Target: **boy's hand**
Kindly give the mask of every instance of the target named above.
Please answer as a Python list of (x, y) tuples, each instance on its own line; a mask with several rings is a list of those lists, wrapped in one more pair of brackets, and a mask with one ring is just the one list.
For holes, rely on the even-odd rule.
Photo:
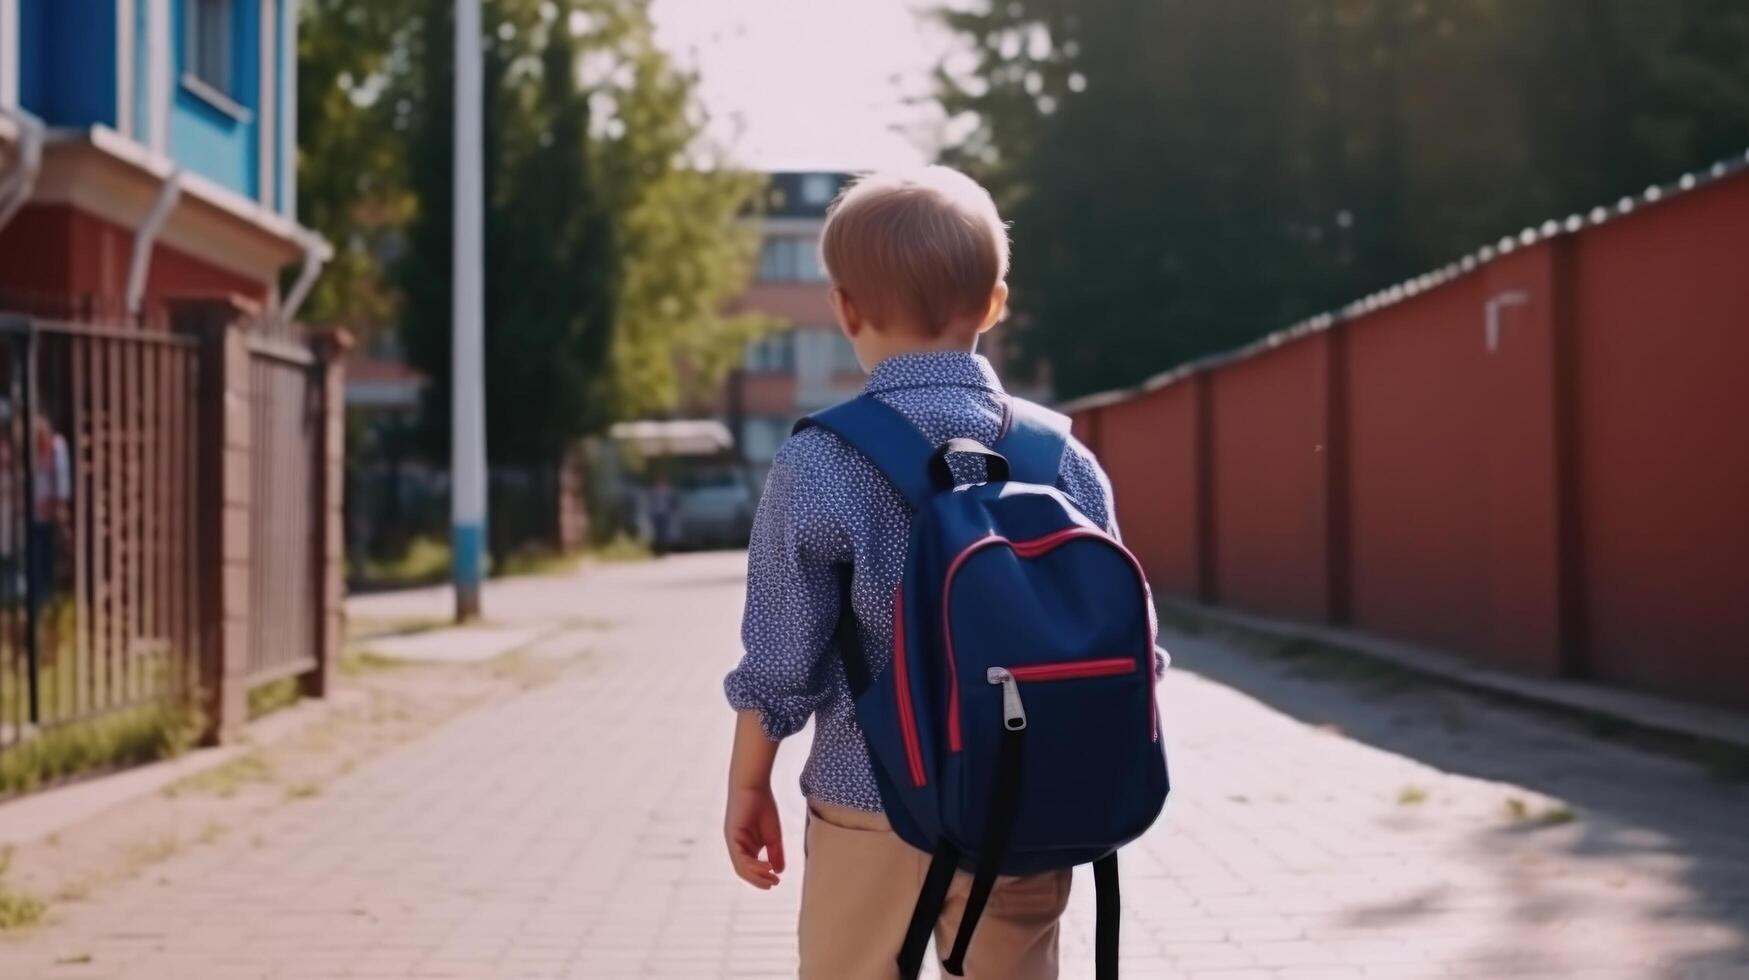
[[(779, 883), (779, 875), (785, 868), (780, 817), (769, 785), (759, 788), (731, 786), (728, 793), (724, 831), (731, 861), (737, 876), (755, 887), (766, 891)], [(759, 856), (763, 849), (765, 857)]]

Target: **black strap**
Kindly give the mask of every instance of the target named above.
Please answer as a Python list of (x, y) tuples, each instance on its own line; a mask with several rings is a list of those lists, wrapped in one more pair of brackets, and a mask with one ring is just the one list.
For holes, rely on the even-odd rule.
[(1117, 854), (1113, 852), (1093, 863), (1096, 895), (1095, 957), (1096, 980), (1117, 980), (1121, 900), (1119, 886)]
[(833, 644), (838, 653), (846, 676), (848, 687), (853, 699), (859, 698), (869, 685), (870, 679), (860, 645), (852, 603), (853, 566), (847, 562), (838, 565), (840, 610), (833, 634)]
[(996, 777), (989, 817), (980, 848), (972, 885), (951, 953), (943, 962), (943, 970), (953, 976), (963, 976), (965, 958), (974, 932), (996, 881), (1002, 860), (1007, 850), (1017, 811), (1025, 729), (1005, 729), (999, 742)]
[(986, 461), (986, 477), (989, 482), (1002, 482), (1010, 479), (1010, 463), (1005, 457), (973, 439), (963, 438), (953, 438), (943, 443), (932, 455), (929, 462), (929, 471), (932, 484), (939, 490), (952, 490), (959, 484), (948, 462), (948, 456), (956, 454), (978, 456)]
[(945, 897), (957, 869), (960, 857), (959, 848), (944, 837), (937, 845), (916, 903), (897, 961), (902, 980), (915, 980), (919, 974), (925, 950), (945, 902)]

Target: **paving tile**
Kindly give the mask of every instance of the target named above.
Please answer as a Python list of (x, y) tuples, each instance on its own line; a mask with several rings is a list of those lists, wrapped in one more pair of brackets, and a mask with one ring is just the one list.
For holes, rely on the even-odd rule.
[[(740, 886), (719, 851), (722, 768), (733, 719), (721, 702), (720, 679), (737, 655), (739, 557), (706, 554), (493, 585), (486, 598), (495, 621), (544, 636), (557, 629), (589, 649), (587, 664), (550, 684), (475, 710), (363, 765), (316, 798), (277, 810), (251, 829), (172, 857), (148, 875), (58, 910), (54, 925), (0, 940), (0, 978), (356, 978), (779, 977), (792, 975), (799, 866), (770, 894)], [(1267, 980), (1565, 977), (1749, 980), (1749, 796), (1683, 764), (1595, 740), (1583, 732), (1435, 690), (1385, 693), (1247, 653), (1220, 637), (1167, 635), (1178, 664), (1162, 690), (1176, 789), (1166, 817), (1124, 853), (1124, 977)], [(1091, 977), (1092, 886), (1080, 870), (1063, 930), (1063, 977)], [(780, 754), (778, 781), (791, 853), (800, 856), (801, 806), (794, 787), (807, 742), (798, 738)], [(360, 599), (372, 619), (444, 614), (438, 593)], [(71, 953), (92, 953), (91, 963), (56, 964)], [(1577, 820), (1542, 820), (1568, 806)]]

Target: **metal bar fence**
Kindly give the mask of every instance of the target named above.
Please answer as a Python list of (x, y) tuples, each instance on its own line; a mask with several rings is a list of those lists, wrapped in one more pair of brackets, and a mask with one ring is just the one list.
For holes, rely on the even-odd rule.
[(0, 318), (0, 753), (60, 728), (129, 711), (191, 704), (201, 662), (196, 603), (194, 494), (198, 444), (193, 407), (200, 367), (198, 345), (187, 337), (146, 329), (118, 329), (14, 316)]
[(308, 347), (268, 335), (252, 334), (249, 340), (251, 417), (251, 540), (254, 551), (250, 565), (250, 637), (246, 672), (252, 684), (305, 673), (317, 667), (316, 627), (321, 616), (315, 515), (324, 490), (317, 483), (319, 473), (321, 398), (319, 362)]

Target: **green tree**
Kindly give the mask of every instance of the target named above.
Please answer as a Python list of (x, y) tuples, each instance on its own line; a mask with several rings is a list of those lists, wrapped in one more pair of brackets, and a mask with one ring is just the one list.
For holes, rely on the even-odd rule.
[(1200, 0), (995, 0), (941, 14), (972, 54), (970, 70), (941, 72), (938, 97), (947, 113), (974, 124), (943, 156), (987, 179), (1015, 226), (1015, 318), (1026, 352), (1051, 360), (1065, 395), (1124, 384), (1196, 356), (1233, 347), (1296, 319), (1435, 266), (1508, 232), (1640, 190), (1749, 145), (1749, 8), (1731, 0)]
[[(617, 418), (668, 411), (690, 390), (713, 383), (765, 321), (723, 312), (750, 276), (756, 241), (743, 219), (760, 192), (760, 179), (728, 166), (705, 140), (695, 81), (656, 46), (643, 0), (494, 0), (483, 7), (486, 213), (486, 361), (489, 451), (495, 464), (551, 464), (571, 442)], [(305, 309), (307, 319), (364, 327), (397, 322), (407, 357), (429, 377), (422, 443), (433, 460), (447, 458), (450, 393), (453, 89), (453, 0), (303, 0), (300, 45), (301, 216), (336, 244), (338, 254)]]
[(367, 334), (392, 323), (397, 314), (397, 293), (382, 261), (412, 213), (414, 201), (406, 182), (404, 146), (393, 137), (395, 104), (384, 96), (397, 69), (395, 62), (416, 0), (374, 0), (366, 5), (348, 0), (301, 0), (298, 42), (298, 218), (333, 243), (336, 254), (316, 284), (300, 315), (311, 323), (344, 325)]
[[(762, 322), (720, 312), (750, 274), (752, 232), (736, 221), (758, 190), (757, 181), (721, 166), (704, 153), (692, 78), (678, 71), (654, 44), (644, 3), (578, 0), (565, 4), (503, 0), (489, 7), (483, 37), (486, 101), (486, 368), (488, 447), (494, 463), (551, 465), (567, 445), (616, 417), (660, 411), (677, 403), (685, 376), (709, 384)], [(430, 453), (440, 459), (448, 452), (453, 70), (448, 0), (429, 0), (407, 90), (413, 103), (410, 179), (420, 208), (410, 228), (399, 278), (406, 300), (401, 332), (410, 357), (432, 379), (425, 408)]]

